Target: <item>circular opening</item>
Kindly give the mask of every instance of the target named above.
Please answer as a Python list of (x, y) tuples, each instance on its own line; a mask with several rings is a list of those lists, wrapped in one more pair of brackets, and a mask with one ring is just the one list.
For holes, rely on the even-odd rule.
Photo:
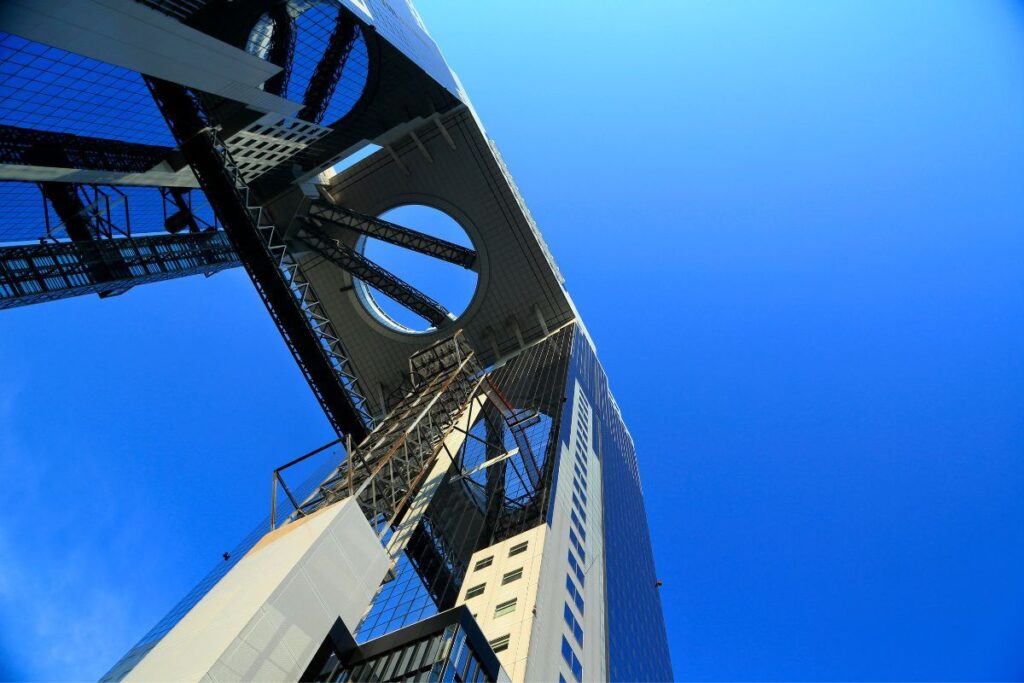
[[(358, 248), (364, 256), (438, 303), (456, 318), (466, 310), (476, 290), (478, 275), (474, 270), (370, 237), (360, 239)], [(379, 218), (470, 249), (476, 248), (460, 224), (445, 212), (422, 205), (406, 205), (384, 212)], [(430, 332), (436, 329), (431, 323), (385, 294), (357, 280), (356, 292), (367, 310), (382, 323), (394, 330), (413, 334)]]
[(339, 12), (345, 11), (334, 3), (291, 0), (278, 10), (264, 14), (250, 32), (246, 47), (247, 51), (263, 59), (277, 63), (288, 53), (289, 33), (281, 30), (279, 23), (287, 21), (291, 25), (292, 59), (281, 74), (268, 80), (264, 87), (292, 101), (308, 105), (306, 100), (314, 74), (325, 56), (342, 61), (342, 68), (337, 81), (325, 91), (328, 96), (324, 106), (309, 115), (313, 122), (328, 126), (337, 122), (353, 108), (364, 90), (367, 80), (369, 61), (365, 39), (360, 28), (356, 25), (351, 41), (340, 50), (327, 55), (331, 38), (339, 22)]

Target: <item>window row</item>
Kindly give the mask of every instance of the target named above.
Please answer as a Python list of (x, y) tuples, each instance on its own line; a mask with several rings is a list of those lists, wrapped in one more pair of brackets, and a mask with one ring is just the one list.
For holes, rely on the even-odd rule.
[[(529, 541), (524, 541), (510, 547), (508, 554), (509, 557), (524, 553), (528, 548)], [(492, 565), (493, 564), (494, 556), (493, 555), (479, 559), (474, 566), (474, 571), (478, 571)]]
[(574, 677), (576, 681), (582, 681), (582, 664), (567, 639), (563, 634), (561, 655), (563, 659)]
[[(522, 578), (523, 574), (523, 568), (518, 568), (503, 574), (501, 581), (501, 585), (506, 585), (514, 582)], [(466, 599), (470, 599), (482, 595), (485, 591), (486, 583), (483, 583), (469, 588), (466, 592)]]

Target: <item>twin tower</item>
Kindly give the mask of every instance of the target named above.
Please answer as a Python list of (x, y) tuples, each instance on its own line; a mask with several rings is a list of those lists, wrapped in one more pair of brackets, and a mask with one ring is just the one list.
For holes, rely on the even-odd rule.
[[(532, 681), (664, 681), (672, 674), (634, 446), (595, 350), (541, 234), (500, 155), (413, 7), (398, 0), (82, 0), (60, 4), (10, 0), (0, 9), (0, 198), (8, 215), (0, 236), (0, 309), (86, 294), (119, 296), (144, 283), (244, 267), (339, 438), (274, 470), (269, 517), (107, 673), (103, 680)], [(381, 245), (415, 254), (477, 281), (464, 311), (413, 285), (375, 259)], [(399, 218), (412, 205), (442, 216), (464, 232), (465, 240)]]

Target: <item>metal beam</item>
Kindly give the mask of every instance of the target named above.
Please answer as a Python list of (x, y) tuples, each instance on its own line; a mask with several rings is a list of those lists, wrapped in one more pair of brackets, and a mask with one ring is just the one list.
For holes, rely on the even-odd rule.
[(473, 250), (391, 222), (362, 214), (324, 200), (317, 200), (311, 204), (308, 215), (319, 221), (343, 228), (470, 269), (476, 264), (477, 253)]
[(295, 21), (289, 10), (289, 3), (282, 2), (272, 6), (269, 11), (269, 16), (274, 22), (270, 45), (267, 55), (268, 61), (282, 67), (282, 71), (268, 79), (264, 84), (265, 91), (278, 96), (285, 96), (290, 78), (293, 64), (296, 39)]
[(297, 116), (304, 120), (321, 124), (355, 40), (357, 27), (353, 17), (343, 6), (339, 5), (337, 20), (324, 52), (311, 77), (303, 98), (303, 107)]
[(150, 170), (176, 150), (168, 147), (130, 143), (56, 132), (42, 131), (0, 124), (0, 164), (65, 168), (133, 173), (143, 173)]
[(300, 224), (293, 238), (302, 243), (328, 260), (430, 322), (433, 326), (438, 327), (455, 318), (443, 306), (396, 276), (358, 253), (353, 249), (338, 242), (322, 232), (312, 221)]
[(241, 261), (297, 363), (333, 426), (339, 434), (349, 434), (357, 442), (369, 433), (373, 420), (338, 336), (297, 264), (291, 262), (264, 210), (253, 195), (227, 149), (204, 120), (196, 100), (186, 88), (164, 80), (146, 77), (147, 84), (207, 197), (236, 250)]
[(118, 239), (0, 247), (0, 309), (4, 309), (94, 293), (104, 297), (119, 294), (136, 285), (200, 274), (210, 274), (240, 265), (237, 256), (222, 231), (175, 235), (160, 235)]

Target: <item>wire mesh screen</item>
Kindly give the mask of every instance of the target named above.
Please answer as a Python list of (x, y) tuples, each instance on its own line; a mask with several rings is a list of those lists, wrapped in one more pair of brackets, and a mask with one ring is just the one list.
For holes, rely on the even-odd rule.
[(146, 144), (173, 146), (174, 141), (139, 73), (9, 34), (0, 32), (0, 123), (20, 127)]
[[(290, 64), (285, 66), (288, 76), (282, 95), (290, 100), (306, 104), (306, 95), (318, 66), (328, 53), (332, 36), (338, 26), (340, 13), (345, 11), (339, 3), (330, 1), (314, 2), (306, 0), (293, 0), (286, 6), (294, 34), (294, 46)], [(357, 27), (351, 45), (344, 58), (344, 63), (319, 123), (330, 125), (340, 120), (352, 109), (365, 88), (369, 66), (367, 46), (361, 29)], [(267, 14), (261, 18), (251, 32), (246, 48), (250, 53), (268, 59), (274, 39), (279, 39), (282, 28), (277, 24), (285, 18)]]
[[(157, 188), (152, 187), (76, 185), (82, 217), (93, 223), (112, 223), (109, 231), (123, 236), (164, 233), (166, 217), (179, 209)], [(0, 204), (4, 209), (5, 216), (0, 226), (0, 242), (33, 242), (43, 239), (63, 240), (68, 237), (63, 221), (46, 199), (38, 182), (0, 181)], [(202, 228), (216, 225), (215, 215), (205, 195), (199, 190), (183, 191), (183, 199)]]

